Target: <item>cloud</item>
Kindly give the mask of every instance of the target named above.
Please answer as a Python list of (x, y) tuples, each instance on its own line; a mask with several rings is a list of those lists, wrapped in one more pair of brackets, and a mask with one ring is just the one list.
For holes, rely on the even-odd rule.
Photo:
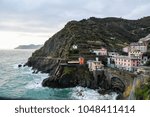
[[(134, 19), (140, 18), (144, 16), (150, 15), (149, 13), (150, 9), (150, 1), (148, 0), (0, 0), (0, 32), (14, 32), (20, 34), (20, 33), (24, 34), (20, 37), (24, 39), (23, 35), (29, 38), (29, 36), (34, 36), (35, 41), (36, 40), (35, 35), (41, 34), (43, 34), (39, 36), (43, 42), (43, 38), (47, 37), (47, 35), (51, 36), (62, 28), (63, 28), (66, 23), (71, 20), (79, 20), (91, 17), (121, 17), (125, 18)], [(5, 38), (5, 35), (3, 35), (3, 38)]]
[(150, 12), (150, 3), (146, 4), (143, 4), (145, 5), (138, 6), (134, 9), (128, 14), (124, 17), (131, 18), (141, 18), (141, 16), (144, 17), (145, 16), (149, 16), (150, 15), (149, 10)]

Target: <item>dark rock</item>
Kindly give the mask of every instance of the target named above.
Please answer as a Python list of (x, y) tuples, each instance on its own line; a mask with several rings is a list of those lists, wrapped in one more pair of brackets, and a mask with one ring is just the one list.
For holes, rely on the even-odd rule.
[(42, 85), (44, 86), (59, 88), (63, 88), (72, 87), (79, 86), (86, 87), (90, 87), (90, 82), (92, 81), (93, 77), (92, 75), (85, 66), (63, 66), (65, 67), (61, 67), (60, 72), (61, 70), (60, 76), (51, 76), (43, 81)]
[(98, 89), (98, 93), (103, 94), (101, 95), (109, 94), (113, 91), (111, 89), (107, 90), (109, 89)]
[(108, 81), (109, 82), (108, 80), (107, 80), (103, 70), (98, 74), (101, 76), (96, 79), (94, 78), (93, 73), (89, 71), (87, 67), (85, 66), (75, 65), (77, 66), (61, 66), (59, 69), (59, 75), (56, 76), (56, 75), (51, 76), (43, 81), (42, 85), (45, 87), (58, 88), (65, 88), (79, 86), (86, 87), (94, 89), (98, 89), (100, 87), (104, 89), (105, 90), (111, 89), (110, 88)]
[(18, 66), (19, 68), (23, 66), (21, 65), (20, 63)]
[(116, 99), (118, 100), (122, 100), (123, 98), (123, 93), (119, 92), (118, 91), (118, 95)]
[(125, 90), (125, 84), (120, 78), (116, 77), (112, 77), (111, 80), (111, 89), (116, 92), (119, 93), (123, 93)]
[(35, 70), (31, 73), (36, 74), (40, 71), (36, 70)]

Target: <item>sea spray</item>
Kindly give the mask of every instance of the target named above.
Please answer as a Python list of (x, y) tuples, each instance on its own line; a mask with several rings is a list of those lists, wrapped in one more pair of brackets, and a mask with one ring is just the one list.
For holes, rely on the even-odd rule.
[(71, 97), (72, 99), (83, 100), (116, 100), (116, 99), (118, 95), (117, 93), (113, 92), (112, 92), (109, 94), (107, 94), (103, 95), (99, 94), (97, 90), (95, 90), (87, 88), (79, 87), (79, 86), (72, 89), (72, 91), (73, 89)]

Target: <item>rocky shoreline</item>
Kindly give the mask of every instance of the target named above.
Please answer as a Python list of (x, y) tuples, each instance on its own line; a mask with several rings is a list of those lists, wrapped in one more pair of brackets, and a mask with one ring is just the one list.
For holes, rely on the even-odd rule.
[[(116, 77), (112, 77), (107, 71), (108, 70), (103, 70), (99, 71), (98, 76), (97, 78), (94, 77), (92, 72), (90, 72), (87, 66), (88, 65), (69, 65), (71, 66), (65, 65), (60, 65), (60, 64), (62, 61), (54, 59), (45, 59), (45, 62), (43, 66), (42, 64), (44, 63), (40, 62), (40, 59), (36, 59), (38, 60), (35, 64), (34, 62), (32, 63), (31, 61), (25, 64), (31, 67), (36, 71), (41, 71), (49, 74), (49, 77), (43, 80), (42, 85), (43, 87), (58, 88), (68, 88), (78, 86), (85, 87), (98, 90), (99, 93), (103, 95), (106, 94), (108, 94), (112, 92), (116, 92), (118, 95), (117, 99), (122, 99), (123, 92), (125, 91), (125, 85), (121, 79)], [(38, 69), (36, 69), (37, 67), (38, 65)], [(45, 64), (46, 63), (48, 64)]]
[[(94, 75), (87, 69), (86, 65), (72, 66), (61, 66), (60, 63), (65, 63), (65, 60), (69, 60), (73, 61), (78, 60), (79, 56), (84, 56), (85, 61), (91, 60), (95, 60), (95, 56), (91, 55), (91, 50), (98, 48), (105, 47), (111, 52), (116, 51), (121, 52), (122, 48), (128, 45), (129, 43), (138, 41), (142, 37), (146, 37), (149, 33), (149, 29), (150, 25), (149, 21), (150, 17), (146, 17), (138, 20), (130, 20), (119, 18), (96, 18), (92, 17), (88, 19), (84, 19), (80, 21), (71, 21), (66, 24), (63, 29), (55, 34), (45, 42), (44, 46), (34, 52), (26, 64), (28, 66), (33, 68), (33, 70), (38, 71), (49, 74), (49, 78), (45, 79), (41, 85), (54, 88), (62, 88), (78, 86), (87, 87), (93, 89), (100, 89), (99, 93), (103, 94), (108, 93), (114, 91), (120, 94), (118, 99), (121, 99), (121, 96), (126, 89), (132, 82), (129, 77), (125, 74), (125, 76), (115, 71), (113, 76), (108, 75), (112, 73), (106, 70), (102, 70), (98, 72), (99, 76), (98, 74), (95, 79)], [(78, 50), (73, 50), (74, 45), (78, 46)], [(145, 30), (141, 30), (144, 26)], [(103, 63), (106, 63), (105, 58)], [(131, 79), (132, 80), (133, 76)]]

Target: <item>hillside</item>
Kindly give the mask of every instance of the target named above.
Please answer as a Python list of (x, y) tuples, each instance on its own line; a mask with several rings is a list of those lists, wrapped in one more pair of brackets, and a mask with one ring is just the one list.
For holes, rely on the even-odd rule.
[(84, 53), (88, 53), (89, 50), (95, 48), (105, 47), (110, 51), (121, 51), (123, 47), (132, 42), (138, 41), (141, 38), (147, 36), (150, 32), (150, 17), (146, 17), (141, 19), (135, 20), (130, 20), (119, 18), (96, 18), (92, 17), (88, 19), (84, 19), (80, 21), (71, 21), (66, 24), (64, 28), (47, 40), (42, 48), (38, 50), (33, 53), (32, 57), (30, 57), (28, 62), (27, 65), (39, 70), (41, 70), (44, 72), (48, 72), (53, 69), (54, 65), (55, 67), (57, 62), (56, 60), (39, 59), (39, 57), (45, 57), (49, 56), (55, 58), (63, 58), (65, 59), (70, 57), (70, 53), (71, 47), (75, 44), (79, 46), (79, 50), (78, 54), (81, 55)]
[(39, 49), (43, 46), (41, 45), (37, 45), (32, 44), (28, 45), (20, 45), (14, 49)]

